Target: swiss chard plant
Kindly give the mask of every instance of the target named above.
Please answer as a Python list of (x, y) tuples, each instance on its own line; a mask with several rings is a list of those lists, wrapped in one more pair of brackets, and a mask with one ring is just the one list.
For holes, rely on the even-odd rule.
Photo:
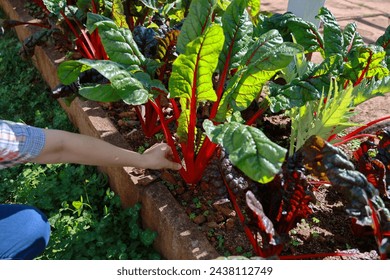
[[(257, 32), (261, 34), (270, 29), (278, 29), (286, 40), (292, 40), (303, 46), (306, 54), (317, 52), (321, 55), (322, 60), (319, 64), (299, 58), (289, 71), (283, 77), (286, 85), (271, 84), (271, 92), (270, 96), (272, 100), (271, 107), (274, 112), (304, 105), (307, 101), (318, 100), (323, 92), (327, 93), (331, 85), (331, 78), (336, 79), (339, 88), (346, 88), (351, 84), (355, 87), (363, 82), (379, 80), (389, 76), (389, 69), (386, 63), (388, 59), (388, 48), (389, 36), (388, 31), (374, 44), (366, 44), (361, 36), (357, 31), (356, 23), (349, 23), (343, 31), (332, 14), (327, 8), (322, 7), (318, 16), (323, 24), (323, 34), (314, 25), (290, 13), (263, 18), (263, 23)], [(365, 96), (365, 99), (358, 98), (360, 103), (373, 96), (380, 95), (384, 91), (378, 91), (369, 96)]]
[[(80, 94), (86, 98), (101, 101), (115, 101), (122, 100), (133, 105), (147, 104), (155, 110), (162, 129), (177, 161), (182, 161), (184, 166), (180, 173), (186, 182), (192, 184), (199, 181), (210, 159), (213, 155), (217, 145), (206, 136), (202, 127), (203, 120), (208, 119), (216, 125), (226, 124), (226, 141), (232, 140), (234, 145), (239, 143), (249, 147), (253, 145), (255, 139), (263, 139), (255, 145), (250, 157), (237, 152), (237, 161), (241, 162), (240, 167), (248, 169), (255, 162), (265, 162), (264, 169), (253, 174), (253, 179), (264, 182), (269, 181), (283, 161), (285, 150), (273, 143), (259, 130), (245, 127), (245, 124), (238, 124), (239, 130), (227, 128), (234, 112), (241, 112), (248, 108), (254, 100), (258, 99), (264, 85), (291, 62), (296, 54), (303, 51), (296, 43), (284, 42), (278, 31), (272, 30), (258, 37), (254, 33), (255, 25), (248, 10), (250, 1), (238, 0), (232, 1), (225, 11), (217, 10), (217, 1), (198, 0), (192, 2), (187, 16), (176, 41), (170, 39), (171, 33), (160, 40), (157, 48), (168, 45), (170, 53), (174, 50), (178, 55), (170, 65), (159, 59), (148, 58), (140, 50), (131, 31), (127, 28), (119, 27), (111, 20), (95, 14), (88, 14), (87, 26), (91, 33), (97, 28), (110, 61), (82, 60), (64, 62), (59, 68), (59, 76), (64, 84), (72, 84), (83, 71), (93, 68), (111, 82), (104, 84), (80, 87)], [(164, 114), (162, 102), (169, 101), (175, 114), (168, 120)], [(167, 124), (174, 118), (176, 125), (174, 132)], [(167, 66), (172, 68), (167, 76), (161, 73)], [(268, 153), (260, 153), (261, 149), (272, 146)], [(174, 133), (178, 136), (176, 144), (173, 138)], [(238, 132), (245, 130), (249, 132), (245, 134)], [(173, 47), (169, 42), (176, 42)]]

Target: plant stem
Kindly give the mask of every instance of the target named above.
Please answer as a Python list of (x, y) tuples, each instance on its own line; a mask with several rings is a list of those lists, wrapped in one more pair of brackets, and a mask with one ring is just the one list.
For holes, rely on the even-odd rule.
[[(354, 138), (354, 136), (358, 134), (362, 131), (380, 122), (390, 119), (390, 115), (386, 115), (386, 116), (379, 118), (368, 123), (358, 128), (344, 136), (337, 139), (338, 142), (332, 145), (340, 145), (349, 141), (350, 140), (354, 139)], [(335, 139), (337, 135), (335, 134), (334, 134), (330, 136), (327, 141), (329, 142), (334, 140)], [(361, 137), (365, 137), (367, 136), (363, 136)], [(357, 137), (355, 137), (355, 138), (359, 138)]]
[(251, 125), (255, 123), (255, 122), (267, 109), (268, 108), (270, 103), (268, 99), (264, 99), (260, 104), (259, 106), (259, 110), (246, 122), (247, 125)]
[(358, 139), (367, 137), (372, 138), (376, 136), (372, 134), (357, 134), (359, 135), (355, 135), (348, 137), (348, 138), (336, 143), (331, 144), (334, 146), (339, 146), (348, 142), (354, 139)]

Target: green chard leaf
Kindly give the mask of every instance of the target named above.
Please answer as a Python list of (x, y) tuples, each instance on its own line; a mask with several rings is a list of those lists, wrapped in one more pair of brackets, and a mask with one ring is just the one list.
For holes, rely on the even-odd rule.
[(205, 101), (216, 101), (216, 94), (213, 86), (212, 77), (218, 62), (218, 58), (222, 48), (224, 40), (222, 28), (218, 25), (213, 25), (208, 28), (204, 34), (188, 44), (185, 53), (178, 56), (173, 65), (172, 73), (169, 82), (170, 97), (175, 98), (180, 98), (182, 112), (179, 121), (179, 135), (183, 140), (187, 138), (186, 134), (188, 126), (189, 118), (190, 113), (197, 109), (198, 102)]
[(386, 60), (387, 66), (389, 69), (390, 71), (390, 25), (389, 25), (386, 30), (384, 34), (385, 35), (380, 36), (377, 41), (376, 44), (377, 45), (383, 47), (386, 53)]
[(62, 10), (64, 10), (67, 5), (67, 1), (65, 0), (42, 0), (43, 3), (50, 12), (56, 15), (59, 15)]
[(308, 82), (297, 79), (295, 79), (285, 86), (280, 86), (276, 84), (272, 83), (270, 86), (270, 110), (275, 113), (280, 112), (280, 111), (302, 106), (307, 102), (311, 100), (315, 100), (319, 98), (321, 94), (314, 85)]
[(158, 9), (157, 6), (157, 2), (159, 1), (155, 0), (140, 0), (140, 2), (144, 3), (142, 4), (149, 8), (153, 10), (157, 10)]
[(121, 99), (127, 104), (138, 105), (143, 104), (147, 101), (149, 96), (148, 92), (144, 87), (141, 82), (136, 79), (126, 70), (120, 65), (111, 61), (103, 61), (95, 60), (82, 59), (75, 61), (66, 61), (60, 64), (58, 68), (58, 76), (62, 83), (67, 84), (77, 81), (78, 77), (80, 73), (91, 68), (95, 69), (102, 75), (110, 81), (110, 85), (100, 85), (80, 87), (79, 94), (90, 100), (100, 101), (104, 102), (111, 101), (117, 101)]
[(190, 42), (194, 40), (205, 32), (211, 23), (211, 17), (214, 10), (216, 6), (217, 2), (216, 0), (192, 0), (191, 3), (188, 16), (186, 18), (181, 29), (181, 32), (178, 38), (177, 47), (177, 51), (180, 53), (184, 53), (186, 49), (186, 45)]
[(318, 16), (324, 24), (324, 45), (325, 57), (328, 57), (339, 54), (343, 54), (344, 39), (342, 33), (341, 29), (332, 13), (325, 7), (322, 7)]
[(357, 27), (356, 23), (349, 23), (344, 29), (343, 35), (344, 41), (344, 52), (343, 56), (346, 57), (351, 52), (365, 46), (365, 44), (362, 37), (361, 36), (357, 31)]
[(349, 57), (349, 61), (345, 64), (343, 74), (348, 79), (352, 81), (355, 85), (359, 84), (363, 78), (371, 78), (376, 77), (377, 79), (381, 79), (389, 75), (389, 70), (385, 62), (384, 62), (386, 54), (382, 47), (373, 45), (366, 47), (362, 47), (350, 53)]
[(248, 9), (250, 16), (253, 19), (251, 20), (255, 20), (258, 16), (261, 11), (261, 1), (255, 0), (247, 0), (248, 4)]
[(141, 82), (146, 90), (151, 93), (156, 97), (162, 93), (166, 96), (169, 94), (162, 81), (161, 81), (157, 79), (151, 79), (150, 75), (144, 72), (140, 71), (133, 74), (136, 79)]
[(272, 181), (274, 177), (280, 170), (286, 154), (286, 150), (267, 138), (262, 131), (256, 128), (235, 122), (226, 123), (216, 126), (209, 120), (205, 120), (203, 126), (208, 136), (212, 142), (220, 144), (227, 152), (232, 163), (253, 180), (257, 181), (264, 184)]
[(303, 106), (307, 102), (313, 100), (318, 100), (323, 92), (328, 92), (329, 88), (329, 78), (333, 76), (337, 76), (343, 60), (341, 55), (336, 55), (326, 58), (319, 64), (306, 69), (306, 72), (302, 73), (297, 77), (284, 86), (282, 86), (272, 83), (270, 85), (270, 98), (271, 102), (270, 107), (271, 111), (275, 113), (295, 107)]
[(113, 0), (113, 6), (111, 18), (114, 20), (117, 25), (118, 26), (128, 28), (127, 22), (126, 21), (126, 17), (125, 15), (123, 1), (121, 0)]
[(69, 85), (74, 82), (78, 80), (80, 73), (85, 71), (91, 68), (90, 66), (86, 64), (80, 63), (80, 61), (74, 60), (70, 60), (64, 62), (59, 65), (57, 72), (58, 77), (62, 84), (67, 85)]
[(294, 15), (295, 14), (287, 13), (282, 17), (287, 19), (283, 21), (283, 23), (285, 28), (288, 29), (294, 38), (295, 42), (303, 46), (305, 50), (305, 53), (309, 53), (317, 51), (323, 52), (324, 46), (324, 41), (322, 36), (319, 32), (317, 27), (313, 23), (306, 21), (301, 18)]
[(223, 122), (231, 108), (235, 111), (241, 111), (247, 108), (251, 103), (260, 93), (265, 83), (271, 79), (277, 72), (289, 65), (297, 53), (303, 52), (303, 50), (299, 45), (289, 42), (285, 42), (277, 30), (271, 30), (260, 37), (255, 43), (251, 45), (248, 51), (241, 62), (241, 66), (235, 75), (229, 81), (226, 89), (221, 101), (216, 118), (217, 121)]
[(115, 22), (110, 19), (100, 15), (91, 13), (88, 13), (87, 18), (87, 27), (90, 33), (97, 29), (98, 29), (101, 40), (107, 54), (112, 61), (128, 66), (132, 66), (136, 65), (140, 66), (145, 60), (145, 58), (139, 50), (137, 45), (132, 36), (131, 31), (127, 28), (118, 27)]
[(222, 23), (225, 39), (225, 43), (219, 59), (219, 64), (218, 68), (220, 73), (227, 73), (229, 69), (239, 68), (242, 58), (248, 50), (248, 46), (252, 40), (253, 27), (246, 9), (246, 0), (234, 0), (227, 8), (222, 18)]

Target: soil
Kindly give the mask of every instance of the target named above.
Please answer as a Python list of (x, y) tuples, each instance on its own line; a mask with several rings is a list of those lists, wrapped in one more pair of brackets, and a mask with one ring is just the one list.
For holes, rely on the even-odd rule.
[[(328, 185), (320, 185), (314, 190), (315, 202), (311, 204), (312, 214), (298, 222), (295, 228), (289, 232), (289, 239), (279, 257), (288, 259), (292, 258), (305, 259), (379, 259), (378, 248), (375, 239), (372, 235), (358, 236), (352, 231), (351, 220), (346, 213), (344, 197)], [(223, 179), (218, 171), (219, 161), (216, 156), (210, 163), (201, 181), (196, 185), (187, 185), (180, 177), (177, 172), (165, 171), (149, 171), (163, 182), (182, 206), (190, 218), (206, 236), (210, 242), (222, 256), (238, 256), (252, 257), (256, 255), (245, 233), (237, 215), (230, 201)], [(128, 141), (133, 150), (140, 152), (157, 142), (161, 142), (163, 137), (155, 137), (147, 138), (143, 133), (135, 112), (131, 106), (120, 104), (102, 104), (108, 116)], [(359, 123), (365, 123), (385, 115), (389, 111), (386, 106), (390, 100), (389, 96), (374, 98), (355, 109), (358, 114), (352, 119)], [(264, 117), (263, 124), (268, 132), (268, 137), (284, 141), (288, 129), (288, 120), (278, 116)], [(385, 122), (370, 128), (373, 132), (390, 124)], [(249, 189), (259, 189), (257, 183), (249, 181)], [(352, 154), (351, 147), (342, 147), (347, 154)], [(343, 256), (336, 256), (335, 252), (348, 253)], [(235, 170), (240, 176), (244, 176), (239, 171)]]

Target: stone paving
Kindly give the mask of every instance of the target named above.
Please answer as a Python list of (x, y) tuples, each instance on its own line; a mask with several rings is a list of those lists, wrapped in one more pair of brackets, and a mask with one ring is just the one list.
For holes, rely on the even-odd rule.
[[(390, 24), (390, 0), (326, 0), (324, 5), (329, 9), (336, 18), (339, 25), (343, 27), (349, 23), (354, 22), (357, 24), (358, 31), (364, 39), (366, 43), (372, 43), (376, 41), (379, 36), (383, 35), (386, 29)], [(288, 0), (261, 0), (261, 11), (269, 11), (275, 13), (283, 13), (287, 11), (288, 4)]]

